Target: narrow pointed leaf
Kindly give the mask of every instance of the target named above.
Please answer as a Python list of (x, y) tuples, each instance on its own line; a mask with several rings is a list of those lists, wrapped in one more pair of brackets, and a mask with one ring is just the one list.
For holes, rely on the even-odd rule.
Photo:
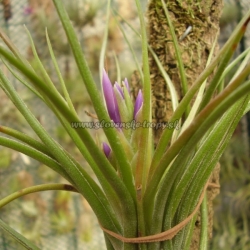
[(5, 223), (0, 219), (0, 228), (7, 233), (24, 247), (25, 249), (30, 250), (40, 250), (40, 249), (27, 239), (19, 233)]

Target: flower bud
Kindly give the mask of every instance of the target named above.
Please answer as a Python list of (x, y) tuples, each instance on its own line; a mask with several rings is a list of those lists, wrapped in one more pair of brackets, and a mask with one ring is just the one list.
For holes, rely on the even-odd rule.
[(109, 158), (111, 151), (111, 149), (107, 143), (103, 142), (102, 144), (103, 148), (103, 151), (107, 158)]
[(106, 104), (107, 109), (110, 117), (114, 122), (115, 123), (120, 123), (121, 121), (119, 110), (116, 98), (114, 92), (113, 87), (109, 78), (105, 70), (103, 68), (103, 73), (102, 82), (103, 92)]
[(141, 90), (139, 90), (135, 103), (134, 108), (134, 114), (133, 116), (136, 121), (136, 118), (139, 112), (142, 107), (143, 103), (143, 98)]

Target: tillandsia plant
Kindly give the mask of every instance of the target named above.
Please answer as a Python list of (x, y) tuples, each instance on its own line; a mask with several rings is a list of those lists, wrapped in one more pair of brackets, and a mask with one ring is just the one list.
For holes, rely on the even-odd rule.
[[(26, 120), (40, 140), (35, 139), (26, 134), (8, 127), (1, 126), (0, 131), (8, 136), (0, 136), (0, 145), (19, 151), (45, 164), (66, 179), (70, 184), (49, 183), (27, 188), (12, 194), (0, 200), (0, 207), (23, 195), (34, 192), (49, 190), (62, 190), (78, 192), (88, 201), (94, 212), (104, 233), (107, 249), (154, 249), (189, 249), (196, 214), (202, 202), (202, 230), (200, 240), (200, 249), (207, 249), (207, 216), (205, 192), (209, 184), (208, 180), (241, 117), (250, 109), (250, 81), (246, 79), (250, 72), (250, 65), (248, 61), (250, 54), (250, 48), (227, 66), (250, 20), (250, 11), (244, 17), (220, 52), (212, 61), (210, 57), (206, 68), (190, 88), (186, 90), (183, 99), (178, 103), (177, 95), (172, 83), (159, 61), (155, 58), (170, 89), (174, 113), (168, 124), (152, 124), (150, 72), (148, 61), (148, 49), (154, 56), (154, 51), (148, 46), (144, 21), (139, 0), (135, 0), (140, 18), (143, 62), (143, 86), (134, 104), (131, 99), (128, 80), (112, 85), (107, 73), (100, 64), (104, 101), (91, 74), (74, 30), (61, 0), (53, 0), (73, 53), (77, 65), (95, 110), (98, 122), (102, 127), (107, 139), (102, 145), (97, 145), (86, 125), (80, 121), (67, 91), (51, 46), (48, 34), (46, 33), (47, 42), (54, 65), (63, 89), (62, 94), (57, 90), (38, 57), (31, 38), (32, 49), (43, 75), (37, 74), (6, 36), (1, 35), (9, 49), (0, 46), (1, 58), (10, 71), (20, 82), (24, 84), (52, 110), (67, 132), (96, 176), (92, 178), (72, 155), (71, 155), (48, 134), (28, 108), (6, 76), (0, 71), (0, 86)], [(178, 44), (166, 5), (161, 1), (172, 36), (183, 88), (187, 88), (185, 72), (178, 48)], [(0, 221), (0, 227), (9, 233), (21, 244), (28, 249), (40, 249), (2, 221)], [(244, 58), (230, 83), (224, 86), (224, 78), (242, 58)], [(165, 127), (158, 144), (154, 146), (152, 129), (157, 126)], [(209, 85), (206, 89), (206, 78), (211, 77)], [(16, 69), (20, 71), (24, 78), (17, 74)]]

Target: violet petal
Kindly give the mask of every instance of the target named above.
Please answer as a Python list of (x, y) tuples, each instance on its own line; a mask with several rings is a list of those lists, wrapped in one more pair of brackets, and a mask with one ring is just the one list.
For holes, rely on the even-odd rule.
[(114, 92), (113, 87), (109, 78), (105, 70), (103, 68), (103, 73), (102, 84), (104, 96), (108, 112), (111, 119), (112, 121), (113, 119), (114, 123), (119, 123), (121, 122), (118, 105), (115, 96)]
[(139, 90), (135, 103), (134, 108), (134, 116), (133, 114), (134, 120), (138, 112), (141, 107), (143, 102), (143, 98), (141, 90)]
[(107, 143), (103, 142), (102, 144), (103, 148), (103, 151), (107, 158), (108, 158), (111, 152), (111, 149)]

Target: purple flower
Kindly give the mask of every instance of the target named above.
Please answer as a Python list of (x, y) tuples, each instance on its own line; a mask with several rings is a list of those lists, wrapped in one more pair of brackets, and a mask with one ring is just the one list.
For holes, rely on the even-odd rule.
[(107, 158), (108, 158), (111, 152), (111, 149), (107, 143), (103, 142), (102, 144), (103, 148), (103, 152), (104, 152)]
[(102, 81), (103, 91), (107, 109), (110, 117), (118, 127), (116, 128), (120, 128), (121, 121), (129, 122), (133, 119), (138, 119), (138, 114), (140, 114), (142, 109), (143, 103), (143, 97), (141, 89), (138, 94), (134, 106), (130, 96), (130, 90), (128, 81), (125, 77), (122, 87), (116, 81), (113, 87), (112, 84), (104, 68), (103, 70), (103, 76)]
[(139, 90), (135, 103), (134, 108), (134, 114), (133, 116), (135, 120), (138, 113), (142, 106), (143, 102), (143, 98), (141, 90)]
[(109, 78), (105, 70), (106, 69), (103, 69), (103, 73), (102, 84), (104, 96), (108, 112), (111, 119), (112, 121), (113, 119), (114, 123), (120, 123), (121, 121), (119, 110), (113, 87)]

